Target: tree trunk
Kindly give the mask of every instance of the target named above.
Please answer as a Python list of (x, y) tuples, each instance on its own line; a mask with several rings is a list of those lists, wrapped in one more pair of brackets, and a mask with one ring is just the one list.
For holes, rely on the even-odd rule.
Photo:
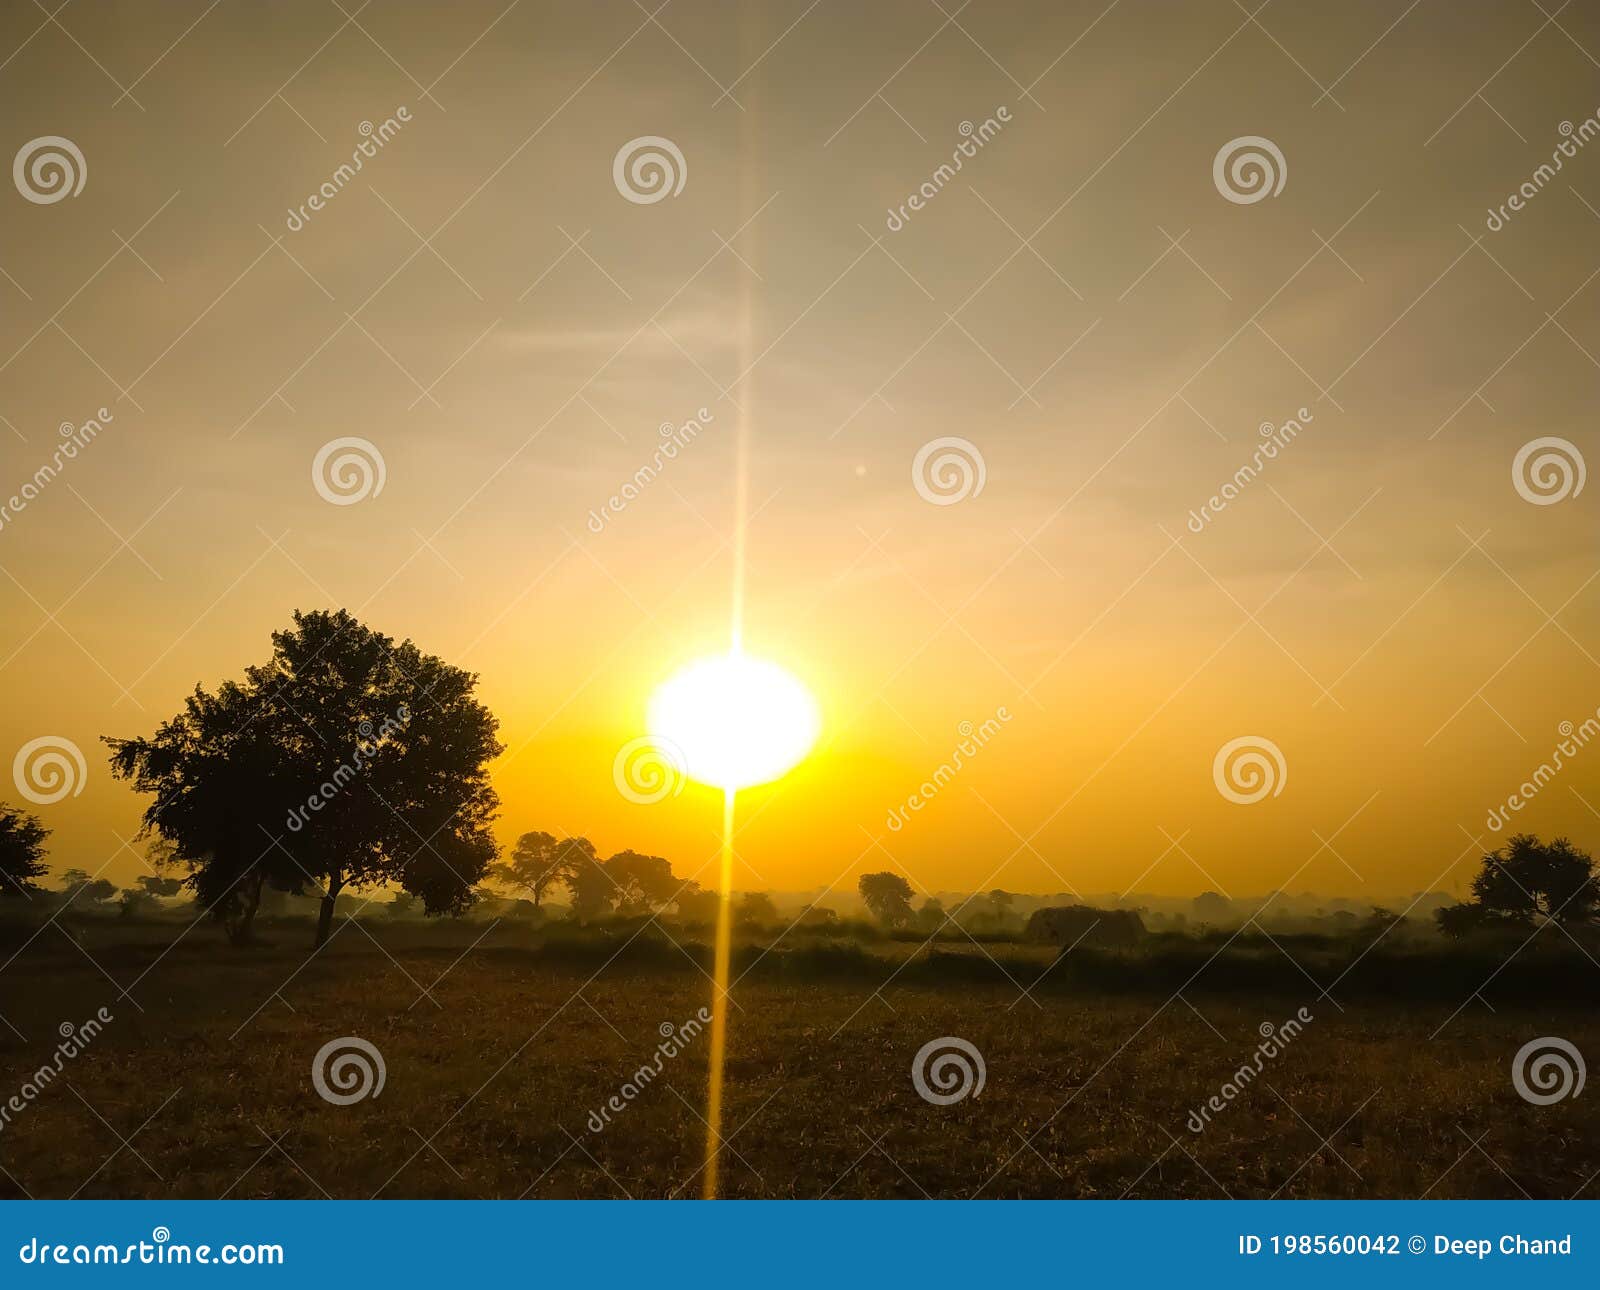
[(326, 892), (321, 901), (314, 948), (319, 950), (328, 940), (338, 894), (342, 887), (342, 882), (336, 875), (329, 884)]
[(248, 876), (236, 892), (229, 897), (229, 907), (223, 917), (224, 929), (231, 943), (237, 946), (249, 945), (253, 939), (253, 920), (259, 907), (265, 878), (265, 874), (255, 873)]

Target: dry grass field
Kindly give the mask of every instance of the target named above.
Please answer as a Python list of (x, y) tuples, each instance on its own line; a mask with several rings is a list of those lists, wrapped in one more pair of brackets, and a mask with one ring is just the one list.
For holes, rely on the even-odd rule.
[[(1600, 1099), (1591, 1094), (1540, 1107), (1522, 1100), (1509, 1080), (1511, 1058), (1530, 1037), (1559, 1034), (1590, 1054), (1600, 1052), (1600, 1021), (1591, 1005), (1384, 1001), (1371, 995), (1325, 998), (1282, 959), (1270, 994), (1193, 989), (1108, 992), (1041, 985), (1027, 994), (998, 973), (915, 969), (882, 945), (839, 957), (768, 954), (735, 990), (730, 1024), (723, 1193), (739, 1197), (1595, 1197), (1600, 1166)], [(107, 928), (92, 954), (54, 927), (22, 950), (1, 977), (0, 1102), (54, 1056), (60, 1022), (80, 1022), (105, 1006), (114, 1020), (0, 1128), (0, 1195), (46, 1197), (667, 1197), (699, 1194), (709, 1036), (694, 1038), (595, 1133), (589, 1120), (657, 1050), (663, 1023), (682, 1024), (710, 1000), (700, 947), (657, 942), (609, 962), (616, 936), (537, 951), (496, 933), (480, 942), (348, 925), (309, 962), (302, 928), (268, 930), (270, 946), (232, 951), (205, 925), (174, 944), (174, 928)], [(387, 1074), (380, 1094), (343, 1107), (321, 1099), (311, 1083), (312, 1059), (326, 1041), (354, 1034), (377, 1046)], [(984, 1057), (982, 1093), (943, 1107), (920, 1098), (910, 1076), (917, 1050), (937, 1036), (962, 1036)], [(1262, 1022), (1281, 1023), (1303, 1005), (1314, 1018), (1198, 1135), (1184, 1123), (1256, 1051)]]

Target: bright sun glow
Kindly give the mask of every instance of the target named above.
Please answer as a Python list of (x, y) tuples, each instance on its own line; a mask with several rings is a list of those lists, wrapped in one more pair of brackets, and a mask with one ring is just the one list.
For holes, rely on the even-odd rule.
[(695, 661), (668, 679), (654, 694), (648, 712), (649, 733), (682, 757), (684, 771), (692, 778), (728, 791), (776, 780), (796, 765), (808, 752), (820, 731), (820, 718), (813, 697), (797, 678), (773, 662), (734, 653)]

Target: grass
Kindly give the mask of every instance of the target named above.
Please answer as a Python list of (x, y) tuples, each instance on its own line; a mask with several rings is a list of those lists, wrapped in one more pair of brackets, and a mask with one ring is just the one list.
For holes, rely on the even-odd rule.
[[(730, 1029), (722, 1183), (731, 1196), (1242, 1197), (1594, 1197), (1600, 1162), (1600, 1099), (1592, 1094), (1537, 1108), (1518, 1097), (1509, 1078), (1513, 1054), (1531, 1037), (1559, 1034), (1591, 1057), (1600, 1053), (1600, 1019), (1572, 983), (1600, 977), (1576, 952), (1561, 961), (1562, 1002), (1540, 1002), (1535, 977), (1555, 971), (1534, 946), (1463, 1007), (1505, 953), (1371, 950), (1328, 999), (1275, 947), (1235, 942), (1196, 977), (1223, 942), (1160, 941), (1140, 954), (1055, 957), (1042, 947), (841, 941), (820, 937), (740, 947)], [(308, 960), (304, 924), (263, 928), (272, 945), (234, 951), (211, 928), (107, 923), (7, 939), (0, 1032), (0, 1103), (54, 1053), (58, 1026), (108, 1008), (115, 1020), (0, 1132), (0, 1195), (128, 1197), (585, 1197), (698, 1195), (708, 1037), (697, 1038), (597, 1134), (585, 1123), (657, 1049), (662, 1022), (681, 1023), (710, 1001), (703, 946), (630, 927), (584, 931), (498, 927), (473, 946), (483, 927), (344, 924), (324, 952)], [(323, 1102), (310, 1083), (312, 1057), (327, 1040), (351, 1034), (376, 1044), (388, 1071), (381, 1095), (344, 1108)], [(912, 1058), (927, 1040), (953, 1034), (973, 1043), (987, 1064), (983, 1093), (950, 1106), (929, 1105), (911, 1085)], [(1261, 1022), (1281, 1023), (1303, 1004), (1315, 1019), (1198, 1135), (1184, 1121), (1256, 1052)], [(1302, 945), (1293, 950), (1300, 967), (1324, 983), (1357, 957), (1348, 946)]]

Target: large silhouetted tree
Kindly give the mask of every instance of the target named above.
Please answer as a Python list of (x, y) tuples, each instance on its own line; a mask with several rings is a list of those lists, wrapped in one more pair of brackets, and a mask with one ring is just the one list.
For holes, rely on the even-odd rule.
[(682, 882), (674, 876), (669, 861), (665, 858), (626, 850), (610, 857), (604, 864), (605, 873), (614, 885), (614, 905), (618, 913), (632, 915), (656, 912), (675, 899)]
[(913, 890), (903, 876), (886, 871), (863, 875), (858, 881), (858, 891), (863, 901), (876, 918), (890, 928), (904, 927), (912, 921), (911, 899)]
[(0, 897), (32, 894), (37, 888), (34, 880), (45, 875), (44, 842), (50, 831), (34, 816), (0, 802)]
[(1511, 836), (1502, 847), (1483, 856), (1481, 868), (1472, 883), (1473, 902), (1441, 908), (1434, 916), (1446, 935), (1458, 936), (1477, 929), (1499, 925), (1530, 926), (1549, 921), (1572, 925), (1592, 921), (1600, 907), (1600, 877), (1592, 858), (1563, 837), (1546, 844), (1530, 833)]
[(108, 739), (113, 772), (154, 797), (142, 820), (143, 830), (169, 842), (200, 902), (220, 918), (236, 939), (246, 939), (264, 888), (322, 895), (315, 944), (326, 941), (338, 897), (345, 888), (397, 886), (420, 898), (429, 914), (464, 909), (497, 852), (489, 827), (499, 803), (488, 781), (487, 762), (501, 751), (495, 719), (474, 696), (476, 676), (374, 631), (342, 611), (295, 613), (293, 627), (274, 633), (271, 659), (210, 694), (200, 688), (149, 739)]
[(595, 859), (595, 848), (586, 838), (572, 837), (558, 839), (546, 832), (528, 832), (519, 837), (508, 861), (494, 866), (489, 875), (503, 884), (531, 897), (534, 908), (539, 908), (547, 891), (555, 885), (571, 886), (584, 862)]

